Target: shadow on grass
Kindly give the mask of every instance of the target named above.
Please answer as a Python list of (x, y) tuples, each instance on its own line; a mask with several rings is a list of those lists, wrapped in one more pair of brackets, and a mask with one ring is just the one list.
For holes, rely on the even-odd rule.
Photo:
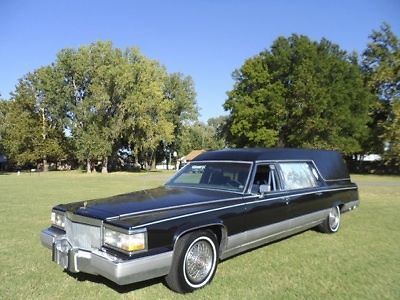
[[(157, 284), (161, 283), (167, 288), (168, 288), (163, 277), (151, 279), (141, 282), (134, 283), (126, 285), (119, 285), (104, 277), (85, 273), (72, 273), (64, 270), (65, 273), (74, 278), (78, 281), (88, 281), (93, 282), (98, 284), (102, 284), (112, 289), (121, 294), (123, 294), (138, 290)], [(243, 254), (252, 252), (257, 250), (261, 248), (270, 246), (276, 243), (279, 243), (292, 238), (298, 235), (304, 234), (304, 232), (308, 231), (312, 231), (320, 233), (316, 227), (314, 227), (293, 234), (267, 243), (247, 250), (239, 253), (220, 261), (221, 264)]]
[(110, 171), (110, 173), (124, 172), (131, 173), (140, 173), (144, 174), (149, 173), (162, 173), (168, 171), (175, 171), (171, 169), (170, 170), (166, 170), (152, 169), (139, 169), (137, 170), (126, 170), (114, 171)]
[(10, 175), (10, 173), (8, 172), (0, 172), (0, 176), (3, 175)]
[[(109, 174), (124, 173), (142, 174), (146, 174), (151, 173), (151, 174), (156, 173), (162, 173), (170, 171), (176, 171), (173, 169), (168, 170), (150, 169), (127, 169), (125, 170), (112, 170), (105, 173), (104, 174)], [(93, 171), (88, 173), (86, 170), (82, 169), (74, 169), (76, 170), (71, 170), (81, 174), (103, 174), (103, 173), (100, 171)], [(57, 170), (58, 172), (62, 172), (64, 171), (59, 171)], [(56, 170), (52, 171), (52, 172), (56, 171)]]
[(72, 273), (67, 271), (63, 271), (70, 276), (74, 278), (78, 281), (83, 281), (81, 282), (88, 281), (93, 282), (98, 284), (102, 284), (112, 289), (121, 294), (129, 293), (135, 290), (139, 290), (143, 288), (149, 287), (149, 286), (161, 283), (165, 286), (165, 281), (162, 277), (151, 279), (141, 282), (134, 283), (126, 285), (119, 285), (101, 276), (83, 273)]

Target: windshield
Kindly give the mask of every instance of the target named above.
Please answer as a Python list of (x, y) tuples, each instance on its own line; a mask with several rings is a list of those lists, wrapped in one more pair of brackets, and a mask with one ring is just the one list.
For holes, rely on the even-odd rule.
[(217, 162), (192, 162), (175, 175), (166, 185), (178, 186), (197, 187), (201, 188), (220, 189), (238, 192), (243, 192), (250, 171), (251, 163)]

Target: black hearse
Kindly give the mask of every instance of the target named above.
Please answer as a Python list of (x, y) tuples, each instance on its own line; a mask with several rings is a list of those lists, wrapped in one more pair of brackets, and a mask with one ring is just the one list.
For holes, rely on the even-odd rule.
[(341, 155), (334, 151), (287, 149), (229, 149), (203, 153), (178, 172), (162, 187), (125, 194), (103, 199), (58, 205), (53, 208), (51, 215), (52, 226), (41, 232), (41, 242), (52, 250), (52, 259), (69, 272), (82, 272), (100, 275), (122, 285), (165, 275), (168, 286), (177, 292), (189, 292), (202, 287), (211, 281), (215, 273), (218, 261), (249, 249), (313, 227), (327, 233), (335, 233), (339, 230), (341, 213), (354, 209), (359, 205), (357, 186), (351, 182)]

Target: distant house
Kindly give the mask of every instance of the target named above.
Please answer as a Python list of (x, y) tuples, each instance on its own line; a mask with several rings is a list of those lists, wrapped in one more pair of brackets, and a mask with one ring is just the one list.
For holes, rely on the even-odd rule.
[(199, 155), (207, 151), (202, 149), (200, 150), (194, 150), (192, 151), (188, 154), (184, 156), (179, 159), (179, 169), (186, 165), (187, 163), (191, 161)]
[[(177, 165), (167, 165), (167, 161), (166, 159), (156, 166), (156, 169), (165, 170), (178, 168), (179, 169), (186, 165), (189, 162), (199, 155), (204, 152), (206, 152), (206, 150), (193, 150), (188, 154), (178, 159), (177, 160)], [(174, 154), (174, 158), (175, 156), (177, 154)]]
[(7, 159), (5, 155), (1, 154), (0, 155), (0, 171), (5, 170), (7, 162)]
[(188, 154), (182, 158), (180, 159), (182, 160), (186, 160), (184, 161), (189, 162), (195, 158), (199, 155), (207, 151), (202, 149), (200, 150), (194, 150), (192, 151)]
[(362, 155), (360, 159), (362, 161), (371, 162), (376, 161), (380, 161), (382, 160), (382, 156), (378, 154), (370, 154), (366, 155)]

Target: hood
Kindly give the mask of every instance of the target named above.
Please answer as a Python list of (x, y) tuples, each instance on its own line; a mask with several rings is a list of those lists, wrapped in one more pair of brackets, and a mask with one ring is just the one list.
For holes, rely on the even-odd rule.
[(153, 211), (163, 211), (182, 206), (187, 208), (202, 205), (202, 203), (217, 200), (241, 197), (241, 194), (229, 192), (188, 188), (162, 186), (162, 187), (134, 192), (105, 198), (78, 202), (68, 204), (58, 205), (56, 209), (71, 212), (75, 214), (103, 220), (111, 218), (122, 218), (127, 215), (131, 216), (142, 213), (150, 213)]

